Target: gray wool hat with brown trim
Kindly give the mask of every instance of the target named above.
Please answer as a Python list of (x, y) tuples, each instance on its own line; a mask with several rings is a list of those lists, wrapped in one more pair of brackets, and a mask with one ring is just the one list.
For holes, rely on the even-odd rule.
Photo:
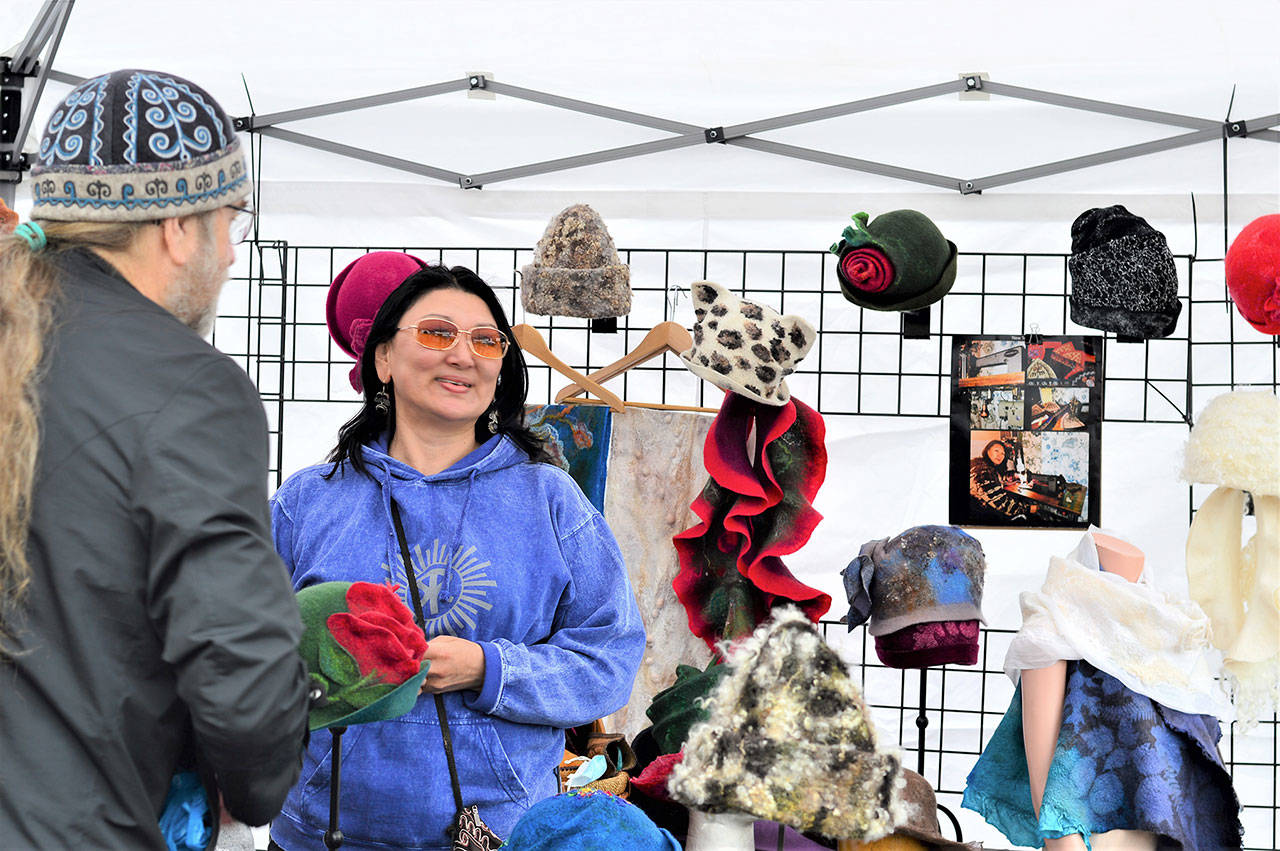
[(76, 86), (55, 108), (44, 130), (32, 172), (33, 219), (52, 221), (146, 221), (203, 213), (237, 202), (249, 196), (252, 187), (242, 148), (230, 117), (206, 90), (185, 79), (163, 72), (126, 68), (92, 78)]
[(621, 263), (613, 241), (600, 215), (587, 204), (576, 204), (565, 209), (552, 219), (535, 249), (535, 261), (521, 268), (521, 292), (523, 308), (529, 313), (594, 319), (622, 316), (631, 312), (631, 296), (629, 267)]

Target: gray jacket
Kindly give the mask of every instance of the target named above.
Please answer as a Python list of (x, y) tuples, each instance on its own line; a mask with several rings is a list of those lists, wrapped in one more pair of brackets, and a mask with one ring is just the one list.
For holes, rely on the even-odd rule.
[(227, 809), (242, 821), (261, 825), (276, 813), (298, 774), (306, 724), (306, 674), (296, 650), (302, 627), (287, 574), (272, 546), (266, 500), (267, 428), (261, 401), (243, 371), (87, 251), (65, 256), (55, 327), (47, 340), (41, 391), (41, 432), (28, 552), (32, 570), (16, 661), (0, 664), (0, 848), (165, 848), (156, 824), (179, 759), (197, 754), (216, 775)]

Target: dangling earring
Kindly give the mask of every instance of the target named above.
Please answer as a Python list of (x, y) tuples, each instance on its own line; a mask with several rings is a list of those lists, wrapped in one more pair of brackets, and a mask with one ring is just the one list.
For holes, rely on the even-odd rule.
[(375, 394), (374, 401), (374, 407), (380, 415), (385, 416), (389, 413), (390, 398), (385, 386)]
[(498, 412), (497, 412), (496, 408), (491, 410), (488, 416), (488, 429), (492, 435), (498, 433), (499, 421)]

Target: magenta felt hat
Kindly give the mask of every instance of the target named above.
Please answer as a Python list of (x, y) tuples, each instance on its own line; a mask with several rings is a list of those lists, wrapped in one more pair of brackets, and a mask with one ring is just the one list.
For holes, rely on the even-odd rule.
[[(326, 310), (326, 321), (331, 337), (343, 351), (358, 361), (363, 351), (369, 330), (378, 311), (387, 297), (412, 274), (427, 266), (424, 261), (405, 253), (384, 251), (366, 254), (346, 266), (333, 280), (328, 291)], [(358, 391), (362, 391), (358, 362), (350, 375), (352, 386)]]

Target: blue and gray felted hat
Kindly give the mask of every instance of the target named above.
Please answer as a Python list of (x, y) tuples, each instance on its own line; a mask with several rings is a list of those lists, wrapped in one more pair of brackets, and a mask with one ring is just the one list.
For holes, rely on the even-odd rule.
[(54, 110), (45, 129), (32, 172), (33, 218), (51, 221), (145, 221), (203, 213), (239, 201), (250, 195), (251, 183), (240, 144), (229, 116), (204, 89), (174, 74), (126, 68), (89, 79), (74, 88)]

